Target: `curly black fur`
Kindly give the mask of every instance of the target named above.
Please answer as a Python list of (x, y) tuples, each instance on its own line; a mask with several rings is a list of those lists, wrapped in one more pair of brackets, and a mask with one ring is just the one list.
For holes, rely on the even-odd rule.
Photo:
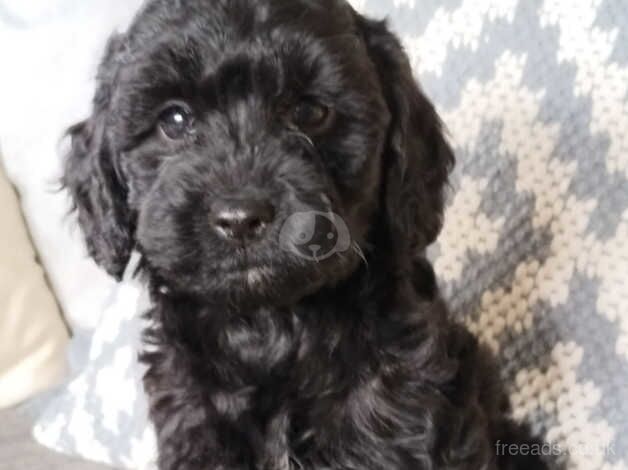
[[(508, 404), (489, 356), (466, 330), (450, 321), (424, 250), (441, 230), (444, 190), (454, 159), (434, 109), (415, 83), (405, 53), (384, 23), (366, 19), (341, 0), (151, 0), (145, 5), (128, 31), (111, 39), (100, 69), (92, 117), (70, 129), (73, 145), (66, 164), (64, 183), (72, 195), (91, 256), (113, 276), (120, 277), (134, 248), (143, 255), (142, 267), (154, 301), (147, 338), (145, 385), (158, 435), (160, 469), (280, 470), (297, 469), (511, 469), (530, 470), (547, 468), (537, 457), (497, 456), (495, 443), (532, 443), (525, 430), (508, 419)], [(348, 227), (353, 248), (319, 260), (306, 259), (280, 247), (277, 239), (288, 216), (301, 210), (338, 214)], [(262, 198), (273, 203), (275, 215), (263, 238), (235, 246), (211, 229), (209, 221), (215, 202), (231, 198)], [(324, 104), (333, 114), (330, 124), (313, 134), (289, 124), (283, 117), (305, 100)], [(195, 121), (183, 139), (168, 139), (160, 130), (160, 114), (168, 103), (184, 103)]]

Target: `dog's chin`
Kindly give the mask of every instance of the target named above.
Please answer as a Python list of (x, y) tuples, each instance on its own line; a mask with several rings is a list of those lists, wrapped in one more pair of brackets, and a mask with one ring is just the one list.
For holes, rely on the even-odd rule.
[(344, 254), (337, 254), (322, 260), (303, 259), (295, 256), (288, 262), (286, 257), (279, 263), (260, 264), (253, 266), (242, 266), (237, 269), (225, 270), (215, 270), (201, 265), (193, 272), (184, 273), (177, 269), (177, 275), (169, 279), (159, 275), (167, 287), (166, 291), (172, 295), (188, 295), (210, 304), (223, 305), (240, 309), (267, 306), (290, 306), (326, 287), (337, 285), (349, 277), (357, 269), (360, 259), (354, 252)]

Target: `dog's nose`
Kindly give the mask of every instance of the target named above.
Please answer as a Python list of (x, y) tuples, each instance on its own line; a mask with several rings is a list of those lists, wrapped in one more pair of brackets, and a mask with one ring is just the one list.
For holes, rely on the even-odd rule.
[(217, 202), (212, 205), (210, 220), (211, 224), (216, 232), (223, 238), (229, 240), (238, 241), (251, 240), (260, 237), (264, 232), (266, 228), (274, 219), (274, 207), (268, 200), (259, 200), (247, 199), (245, 200), (229, 200)]

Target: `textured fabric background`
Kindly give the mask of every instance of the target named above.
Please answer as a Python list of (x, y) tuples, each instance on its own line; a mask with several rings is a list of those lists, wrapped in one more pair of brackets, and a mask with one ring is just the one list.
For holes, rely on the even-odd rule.
[(0, 409), (10, 407), (62, 381), (66, 372), (65, 352), (69, 336), (53, 294), (46, 282), (44, 269), (36, 260), (36, 254), (22, 217), (18, 199), (0, 164), (0, 225), (2, 229), (2, 242), (0, 246)]
[[(626, 470), (628, 464), (628, 3), (620, 0), (354, 0), (359, 9), (376, 17), (389, 16), (394, 29), (401, 35), (421, 83), (436, 104), (450, 132), (458, 158), (445, 228), (431, 255), (453, 312), (501, 357), (505, 379), (512, 392), (516, 416), (530, 420), (560, 449), (562, 459), (572, 470)], [(89, 354), (91, 366), (52, 404), (36, 428), (38, 438), (54, 448), (130, 468), (149, 468), (153, 442), (143, 420), (145, 409), (142, 394), (133, 388), (138, 372), (130, 347), (134, 342), (132, 317), (104, 316)]]
[(434, 100), (450, 132), (458, 161), (444, 232), (434, 250), (435, 267), (453, 312), (501, 356), (505, 377), (511, 389), (517, 417), (527, 417), (557, 445), (571, 470), (628, 469), (628, 3), (624, 0), (445, 0), (366, 0), (360, 7), (377, 16), (390, 14), (393, 26), (401, 35), (418, 76), (428, 95)]

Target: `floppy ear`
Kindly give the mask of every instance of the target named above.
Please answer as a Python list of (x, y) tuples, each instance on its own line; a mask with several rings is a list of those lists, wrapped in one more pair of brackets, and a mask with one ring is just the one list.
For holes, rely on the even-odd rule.
[(89, 255), (111, 275), (120, 280), (132, 251), (132, 228), (130, 212), (126, 204), (127, 192), (116, 169), (116, 157), (107, 132), (108, 110), (116, 74), (115, 57), (121, 42), (120, 37), (115, 36), (109, 41), (104, 59), (100, 66), (97, 79), (98, 85), (93, 104), (92, 116), (86, 120), (71, 127), (68, 132), (71, 139), (71, 149), (66, 157), (62, 181), (63, 187), (70, 193), (86, 243)]
[(370, 57), (376, 68), (391, 115), (391, 120), (387, 145), (384, 157), (384, 188), (383, 203), (388, 226), (390, 227), (393, 247), (406, 256), (410, 253), (420, 255), (436, 238), (442, 227), (444, 192), (449, 173), (454, 166), (454, 155), (445, 138), (440, 120), (433, 106), (421, 91), (413, 76), (408, 59), (398, 40), (388, 29), (385, 22), (373, 21), (357, 15), (357, 24), (364, 38)]

